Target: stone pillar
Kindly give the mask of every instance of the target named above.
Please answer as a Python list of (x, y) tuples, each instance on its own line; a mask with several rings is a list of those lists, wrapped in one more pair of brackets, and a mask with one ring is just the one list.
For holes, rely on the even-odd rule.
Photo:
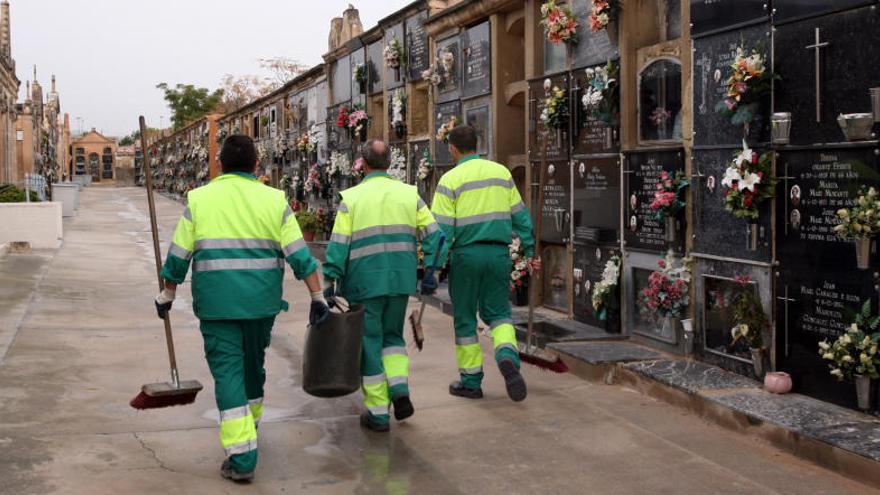
[(4, 0), (0, 6), (0, 55), (7, 59), (11, 58), (11, 38), (10, 15), (10, 8), (8, 0)]
[(340, 40), (343, 22), (343, 19), (340, 17), (336, 17), (331, 20), (331, 25), (330, 32), (328, 38), (328, 52), (333, 52), (340, 44)]
[(350, 4), (348, 7), (343, 13), (342, 29), (340, 39), (340, 46), (357, 36), (363, 33), (363, 27), (359, 15), (359, 11)]

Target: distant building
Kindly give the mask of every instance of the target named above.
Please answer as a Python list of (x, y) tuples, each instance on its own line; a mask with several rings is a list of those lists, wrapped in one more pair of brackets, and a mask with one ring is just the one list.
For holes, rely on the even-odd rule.
[(64, 116), (60, 110), (60, 99), (56, 86), (55, 75), (51, 79), (51, 92), (44, 98), (43, 88), (37, 80), (37, 72), (34, 66), (34, 82), (28, 84), (27, 96), (24, 102), (16, 105), (15, 136), (15, 149), (16, 163), (11, 177), (14, 182), (22, 181), (27, 173), (41, 175), (51, 182), (63, 179), (67, 141)]
[(9, 2), (4, 0), (0, 5), (0, 183), (15, 181), (16, 156), (15, 152), (16, 138), (15, 126), (16, 114), (16, 103), (20, 86), (20, 82), (15, 73), (15, 62), (11, 56), (11, 40)]
[(114, 169), (116, 165), (116, 159), (118, 146), (116, 140), (103, 136), (92, 127), (91, 131), (73, 140), (71, 144), (73, 163), (72, 175), (91, 175), (93, 182), (107, 181), (112, 182), (115, 178)]

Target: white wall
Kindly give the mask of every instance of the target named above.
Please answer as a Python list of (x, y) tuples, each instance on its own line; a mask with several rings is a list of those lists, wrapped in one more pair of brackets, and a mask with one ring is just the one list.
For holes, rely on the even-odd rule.
[(32, 248), (38, 249), (59, 247), (63, 237), (62, 214), (62, 204), (58, 202), (45, 202), (41, 203), (0, 203), (0, 243), (11, 242), (29, 242)]

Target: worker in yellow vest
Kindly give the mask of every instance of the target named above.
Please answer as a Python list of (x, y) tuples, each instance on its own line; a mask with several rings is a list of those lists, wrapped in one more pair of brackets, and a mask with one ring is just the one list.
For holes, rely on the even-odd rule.
[(276, 314), (289, 307), (281, 297), (285, 262), (290, 265), (297, 279), (304, 280), (311, 294), (310, 323), (317, 325), (326, 320), (329, 312), (321, 287), (317, 261), (312, 257), (283, 192), (260, 183), (253, 174), (258, 161), (254, 142), (248, 136), (234, 135), (225, 140), (220, 156), (223, 174), (204, 186), (188, 193), (188, 205), (178, 223), (161, 275), (166, 281), (165, 288), (155, 300), (160, 319), (170, 310), (178, 285), (183, 283), (191, 262), (193, 267), (192, 282), (193, 309), (200, 322), (206, 356), (215, 384), (215, 395), (220, 417), (220, 440), (227, 457), (220, 468), (222, 477), (236, 481), (252, 480), (257, 460), (257, 426), (263, 413), (264, 360)]
[[(508, 395), (514, 401), (523, 401), (527, 394), (526, 384), (519, 370), (520, 362), (509, 297), (509, 283), (512, 266), (509, 249), (513, 233), (519, 236), (526, 257), (533, 258), (535, 245), (530, 217), (508, 169), (503, 165), (481, 158), (477, 153), (477, 134), (472, 126), (457, 126), (448, 133), (449, 150), (457, 165), (439, 180), (432, 206), (432, 212), (449, 240), (446, 244), (451, 251), (449, 283), (454, 317), (456, 355), (460, 378), (449, 386), (449, 394), (476, 400), (482, 397), (483, 357), (477, 334), (477, 312), (491, 331), (496, 362), (504, 378)], [(428, 273), (423, 282), (423, 292), (431, 293), (437, 286), (433, 273)], [(447, 252), (446, 247), (439, 253), (440, 265), (444, 265)], [(532, 270), (540, 268), (540, 259), (530, 260)], [(431, 265), (426, 256), (426, 265)]]
[(415, 413), (408, 386), (408, 360), (403, 333), (409, 296), (416, 293), (417, 241), (421, 240), (427, 258), (431, 253), (431, 247), (441, 232), (428, 207), (419, 196), (416, 187), (403, 183), (386, 173), (390, 162), (388, 144), (373, 139), (365, 144), (362, 151), (367, 174), (359, 185), (342, 192), (323, 270), (325, 282), (325, 295), (331, 303), (337, 293), (353, 304), (364, 304), (365, 314), (362, 361), (362, 386), (365, 410), (361, 417), (362, 426), (374, 431), (385, 432), (390, 429), (389, 407), (393, 404), (395, 419), (402, 420)]

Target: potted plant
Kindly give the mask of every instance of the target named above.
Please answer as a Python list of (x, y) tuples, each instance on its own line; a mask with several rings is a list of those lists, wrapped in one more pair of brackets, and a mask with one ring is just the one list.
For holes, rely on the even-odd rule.
[(734, 297), (733, 318), (735, 325), (731, 331), (732, 338), (731, 347), (741, 338), (749, 345), (755, 375), (760, 379), (764, 376), (764, 350), (763, 337), (765, 329), (769, 327), (769, 321), (764, 311), (762, 302), (759, 296), (755, 291), (751, 278), (747, 276), (741, 276), (736, 278), (738, 288), (737, 293)]
[(664, 259), (658, 260), (660, 270), (650, 273), (648, 287), (643, 289), (641, 296), (643, 307), (653, 318), (663, 318), (661, 336), (671, 339), (675, 337), (680, 319), (689, 303), (689, 285), (691, 280), (690, 265), (690, 258), (684, 258), (676, 267), (676, 259), (671, 249)]
[(858, 269), (864, 270), (869, 269), (872, 239), (880, 229), (880, 194), (874, 187), (866, 188), (862, 187), (854, 206), (850, 208), (844, 208), (837, 211), (837, 216), (840, 222), (834, 229), (835, 234), (840, 238), (853, 240), (855, 244)]
[(517, 306), (524, 306), (528, 305), (529, 271), (529, 264), (523, 253), (520, 237), (514, 237), (509, 247), (510, 256), (512, 263), (512, 268), (510, 276), (510, 289), (514, 296), (514, 304)]
[(687, 205), (683, 194), (689, 183), (682, 172), (678, 172), (673, 176), (664, 170), (660, 174), (660, 180), (655, 187), (654, 199), (650, 206), (656, 220), (665, 223), (665, 241), (670, 242), (675, 242), (677, 238), (678, 222), (678, 215)]
[(313, 211), (308, 209), (302, 209), (294, 213), (303, 235), (304, 240), (307, 242), (313, 242), (315, 238), (316, 232), (318, 232), (319, 227), (317, 214)]
[[(871, 308), (870, 301), (866, 301), (856, 319), (845, 332), (831, 344), (826, 340), (819, 343), (819, 354), (829, 362), (830, 374), (840, 381), (854, 382), (856, 389), (858, 407), (864, 411), (870, 410), (873, 406), (874, 397), (872, 380), (876, 380), (880, 375), (877, 368), (880, 363), (880, 356), (878, 356), (878, 341), (880, 337), (876, 330), (880, 322), (880, 317), (871, 315)], [(869, 334), (868, 330), (874, 332)]]
[(607, 261), (603, 271), (602, 279), (593, 285), (591, 299), (594, 316), (600, 320), (606, 322), (606, 330), (615, 326), (617, 318), (616, 311), (621, 261), (621, 257), (614, 255)]
[(738, 218), (746, 219), (749, 223), (747, 248), (751, 251), (756, 251), (758, 242), (758, 227), (759, 207), (762, 202), (775, 196), (776, 181), (772, 169), (772, 152), (765, 153), (759, 157), (757, 153), (750, 149), (744, 139), (742, 152), (738, 153), (727, 167), (722, 183), (724, 190), (725, 209)]
[(553, 44), (558, 44), (562, 43), (571, 44), (577, 44), (578, 40), (577, 30), (578, 24), (577, 19), (568, 5), (557, 6), (554, 0), (543, 3), (540, 10), (541, 16), (541, 25), (544, 27), (548, 41)]

